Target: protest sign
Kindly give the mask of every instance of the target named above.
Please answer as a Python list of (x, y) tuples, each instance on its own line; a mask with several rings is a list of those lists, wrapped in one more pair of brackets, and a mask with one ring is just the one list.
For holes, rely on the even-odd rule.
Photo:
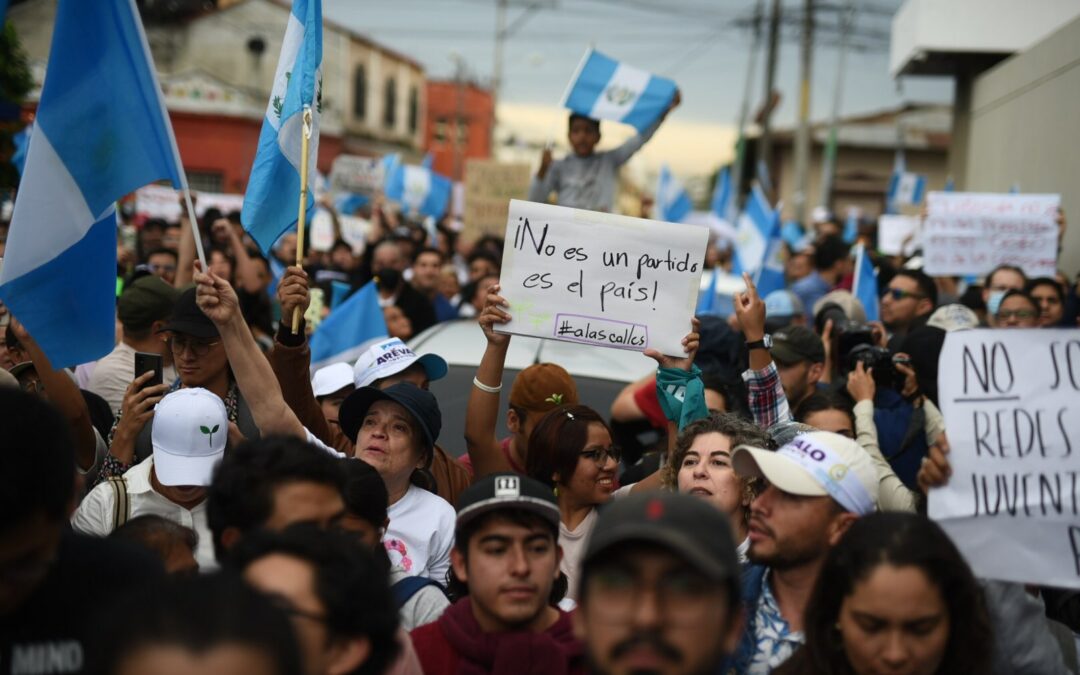
[[(179, 221), (181, 216), (180, 193), (171, 187), (156, 185), (148, 185), (135, 191), (135, 212), (150, 218), (159, 218), (169, 221)], [(201, 218), (210, 207), (216, 208), (226, 215), (234, 211), (241, 212), (243, 204), (243, 195), (205, 192), (198, 192), (195, 201), (196, 217)]]
[(691, 330), (691, 319), (696, 304), (709, 230), (702, 228), (514, 200), (510, 204), (500, 283), (513, 320), (499, 328), (504, 332), (639, 351), (652, 347), (670, 355), (684, 356), (681, 340)]
[(1053, 276), (1056, 271), (1058, 228), (1055, 220), (1060, 202), (1060, 195), (1035, 195), (931, 192), (927, 199), (928, 213), (923, 226), (923, 241), (926, 273), (936, 276), (985, 275), (998, 265), (1006, 264), (1018, 266), (1030, 277)]
[(892, 215), (881, 215), (878, 221), (878, 249), (882, 254), (912, 256), (919, 245), (920, 241), (918, 234), (919, 218), (910, 216)]
[(967, 559), (976, 576), (1051, 586), (1080, 588), (1080, 423), (1080, 330), (988, 330), (948, 332), (940, 357), (939, 396), (951, 450), (948, 456), (953, 472), (947, 486), (930, 491), (928, 513), (947, 531)]
[(311, 221), (309, 243), (311, 249), (315, 251), (325, 252), (330, 251), (333, 246), (335, 239), (335, 233), (333, 217), (327, 209), (320, 207), (316, 209)]
[(500, 163), (493, 160), (468, 160), (466, 167), (464, 199), (464, 221), (463, 236), (470, 241), (474, 241), (486, 234), (501, 235), (506, 225), (510, 200), (527, 198), (531, 175), (529, 165), (524, 163)]
[(383, 163), (381, 159), (351, 155), (339, 155), (333, 161), (329, 178), (330, 184), (334, 190), (355, 193), (370, 197), (382, 188), (384, 178), (383, 171)]
[(348, 243), (352, 248), (355, 254), (359, 255), (363, 253), (365, 249), (367, 236), (371, 227), (370, 221), (359, 217), (353, 216), (339, 215), (338, 218), (342, 239)]

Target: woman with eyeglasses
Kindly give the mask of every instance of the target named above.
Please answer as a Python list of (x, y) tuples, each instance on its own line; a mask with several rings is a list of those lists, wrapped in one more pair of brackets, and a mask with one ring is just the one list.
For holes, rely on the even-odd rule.
[(1018, 290), (1009, 290), (1003, 297), (1000, 303), (995, 317), (996, 321), (995, 328), (1034, 328), (1039, 326), (1040, 308), (1038, 303), (1027, 292)]

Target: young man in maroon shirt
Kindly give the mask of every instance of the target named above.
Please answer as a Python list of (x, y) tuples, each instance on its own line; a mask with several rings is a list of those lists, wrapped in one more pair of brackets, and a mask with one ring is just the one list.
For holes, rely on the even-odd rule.
[(411, 631), (411, 638), (426, 675), (455, 675), (459, 672), (524, 675), (537, 674), (574, 675), (585, 672), (583, 646), (574, 635), (570, 615), (554, 606), (566, 591), (566, 583), (559, 570), (561, 551), (558, 545), (559, 508), (549, 488), (532, 479), (510, 473), (496, 473), (483, 478), (466, 490), (459, 499), (454, 548), (451, 552), (451, 594), (466, 595), (449, 607), (439, 620)]

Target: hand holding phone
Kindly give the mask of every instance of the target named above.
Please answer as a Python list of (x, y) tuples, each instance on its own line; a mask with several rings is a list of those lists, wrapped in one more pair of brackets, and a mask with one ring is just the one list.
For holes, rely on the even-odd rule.
[(136, 352), (134, 357), (135, 379), (147, 372), (154, 372), (153, 377), (143, 385), (143, 387), (163, 384), (163, 360), (161, 355), (152, 353)]

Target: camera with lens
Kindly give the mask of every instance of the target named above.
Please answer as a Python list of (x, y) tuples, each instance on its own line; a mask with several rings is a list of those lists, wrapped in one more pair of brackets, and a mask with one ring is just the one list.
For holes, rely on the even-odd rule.
[(899, 355), (895, 355), (887, 348), (869, 344), (861, 344), (856, 346), (848, 353), (845, 361), (847, 372), (855, 371), (858, 363), (862, 362), (864, 370), (870, 370), (873, 379), (878, 388), (889, 388), (899, 391), (903, 389), (905, 376), (896, 366), (910, 364), (910, 359)]
[(841, 306), (835, 303), (829, 303), (820, 309), (815, 318), (815, 329), (819, 335), (824, 333), (825, 326), (828, 321), (832, 322), (831, 333), (834, 349), (838, 363), (846, 363), (848, 355), (856, 347), (862, 345), (872, 345), (874, 341), (872, 327), (868, 324), (849, 319)]

